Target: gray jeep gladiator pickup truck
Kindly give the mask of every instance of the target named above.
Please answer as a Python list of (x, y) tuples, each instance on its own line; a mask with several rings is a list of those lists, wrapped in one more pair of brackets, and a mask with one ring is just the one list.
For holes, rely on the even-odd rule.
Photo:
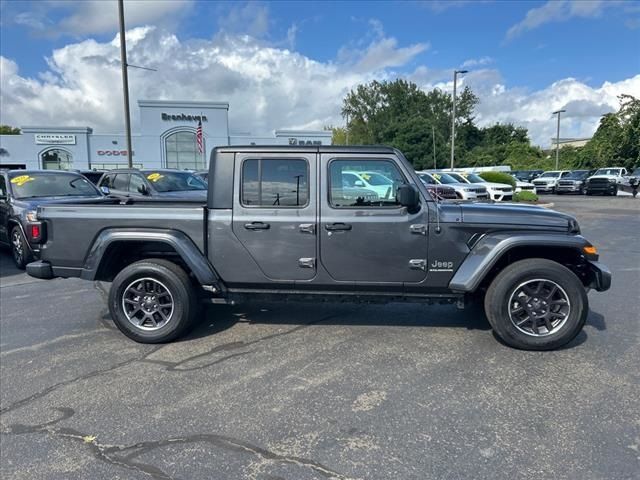
[[(574, 217), (535, 206), (501, 205), (462, 202), (442, 203), (435, 201), (400, 151), (385, 147), (301, 146), (216, 147), (210, 159), (207, 205), (186, 201), (105, 199), (91, 204), (44, 205), (38, 209), (38, 220), (46, 224), (40, 250), (41, 259), (26, 266), (29, 274), (39, 278), (70, 277), (111, 282), (108, 304), (114, 322), (126, 336), (143, 343), (169, 342), (184, 333), (197, 318), (199, 302), (226, 303), (300, 299), (381, 302), (409, 301), (454, 303), (463, 308), (467, 299), (483, 299), (486, 315), (497, 336), (512, 347), (536, 350), (556, 349), (572, 340), (581, 331), (588, 313), (588, 290), (604, 291), (610, 287), (611, 273), (599, 262), (596, 250), (582, 235)], [(364, 186), (345, 186), (344, 173), (358, 172)]]

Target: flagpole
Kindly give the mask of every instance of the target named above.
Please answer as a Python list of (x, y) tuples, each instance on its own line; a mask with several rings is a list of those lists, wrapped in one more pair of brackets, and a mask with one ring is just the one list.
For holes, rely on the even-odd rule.
[(202, 121), (204, 117), (202, 112), (201, 110), (200, 121), (201, 128), (202, 134), (202, 147), (203, 165), (205, 169), (209, 166), (207, 166), (206, 155), (206, 150), (204, 134), (204, 130), (202, 125)]

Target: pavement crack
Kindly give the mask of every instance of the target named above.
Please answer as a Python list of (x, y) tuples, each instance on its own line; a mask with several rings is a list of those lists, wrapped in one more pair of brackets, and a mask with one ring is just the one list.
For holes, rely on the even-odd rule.
[(56, 419), (36, 425), (12, 424), (2, 433), (7, 435), (44, 434), (77, 442), (89, 449), (96, 459), (109, 464), (140, 472), (148, 475), (155, 480), (178, 480), (154, 465), (137, 461), (135, 459), (154, 450), (166, 447), (202, 443), (224, 450), (250, 454), (266, 461), (295, 465), (312, 471), (326, 478), (340, 480), (352, 480), (348, 477), (339, 473), (316, 461), (306, 458), (295, 456), (282, 455), (230, 436), (215, 434), (196, 434), (159, 440), (138, 442), (132, 445), (110, 445), (99, 442), (95, 436), (84, 433), (69, 427), (56, 426), (61, 422), (70, 419), (76, 413), (72, 408), (63, 407), (54, 409), (62, 414)]
[(52, 392), (64, 387), (80, 381), (89, 379), (115, 370), (135, 362), (143, 360), (148, 356), (154, 353), (164, 346), (160, 345), (155, 347), (141, 356), (135, 357), (115, 364), (107, 368), (99, 370), (92, 371), (74, 378), (54, 384), (30, 396), (14, 402), (5, 407), (0, 408), (0, 415), (3, 415), (9, 412), (22, 407), (47, 395)]

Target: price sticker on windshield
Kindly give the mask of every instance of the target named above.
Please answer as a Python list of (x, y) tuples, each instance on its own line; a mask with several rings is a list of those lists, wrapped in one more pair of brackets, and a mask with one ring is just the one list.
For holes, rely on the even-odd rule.
[(147, 176), (147, 179), (153, 182), (157, 182), (159, 180), (164, 177), (164, 176), (159, 173), (152, 173)]
[(11, 183), (16, 185), (20, 187), (24, 185), (26, 183), (35, 180), (34, 178), (28, 175), (21, 175), (11, 179)]
[(439, 181), (441, 177), (441, 175), (436, 173), (432, 174), (432, 175), (435, 179)]

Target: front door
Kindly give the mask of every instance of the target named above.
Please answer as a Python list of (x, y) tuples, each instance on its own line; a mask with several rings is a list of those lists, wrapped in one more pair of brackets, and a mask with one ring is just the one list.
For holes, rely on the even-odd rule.
[(274, 282), (283, 281), (310, 280), (316, 275), (316, 227), (317, 219), (315, 187), (316, 153), (275, 153), (271, 154), (237, 154), (235, 165), (235, 178), (239, 180), (240, 188), (234, 192), (233, 223), (233, 232), (266, 277)]
[[(374, 159), (345, 154), (339, 155), (323, 154), (321, 158), (322, 191), (327, 193), (322, 196), (319, 229), (321, 262), (331, 277), (337, 281), (371, 284), (397, 284), (420, 282), (426, 277), (427, 253), (427, 232), (428, 216), (424, 198), (418, 212), (410, 213), (396, 202), (395, 193), (399, 184), (410, 183), (408, 175), (399, 168), (397, 160), (390, 158)], [(350, 182), (347, 177), (357, 175), (362, 181), (358, 183)]]

